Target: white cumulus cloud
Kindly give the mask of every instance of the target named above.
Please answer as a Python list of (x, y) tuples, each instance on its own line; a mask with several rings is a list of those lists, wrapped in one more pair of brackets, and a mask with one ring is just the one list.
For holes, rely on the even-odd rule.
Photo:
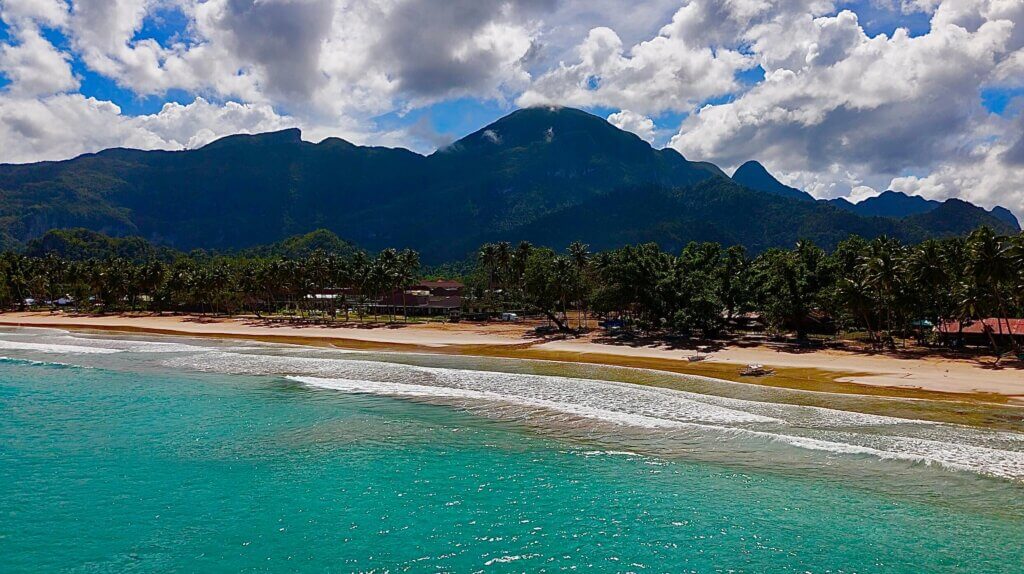
[[(1021, 104), (1012, 102), (996, 115), (982, 105), (981, 91), (1024, 88), (1024, 0), (446, 0), (0, 0), (0, 16), (8, 32), (0, 47), (0, 161), (59, 159), (112, 146), (167, 148), (195, 147), (222, 135), (299, 126), (310, 141), (336, 134), (359, 143), (442, 146), (452, 134), (439, 134), (422, 120), (376, 122), (383, 116), (400, 119), (418, 108), (461, 99), (494, 102), (499, 106), (549, 104), (587, 107), (650, 142), (674, 132), (669, 144), (691, 159), (712, 160), (728, 170), (751, 158), (760, 160), (782, 180), (822, 197), (865, 196), (889, 187), (937, 198), (958, 196), (989, 206), (1001, 202), (1023, 214)], [(160, 98), (173, 89), (188, 94), (189, 104), (169, 103), (153, 114), (128, 115), (113, 103), (79, 91), (88, 74), (104, 77), (137, 98)], [(895, 23), (908, 13), (931, 21), (926, 30), (879, 29), (878, 14)], [(165, 19), (186, 24), (154, 38), (148, 31)]]
[(80, 83), (72, 72), (68, 55), (59, 51), (34, 28), (29, 27), (16, 32), (17, 44), (0, 44), (0, 72), (11, 82), (7, 89), (8, 93), (23, 96), (47, 95), (77, 89)]
[(690, 17), (691, 5), (682, 8), (676, 13), (671, 23), (663, 27), (655, 37), (627, 48), (614, 30), (607, 27), (593, 28), (577, 49), (578, 61), (569, 64), (563, 63), (539, 77), (517, 101), (522, 105), (558, 104), (562, 105), (615, 107), (647, 114), (670, 110), (687, 110), (706, 99), (725, 94), (738, 89), (736, 73), (754, 66), (754, 61), (735, 49), (698, 43), (686, 31), (685, 21)]
[(655, 125), (652, 119), (646, 116), (627, 110), (623, 110), (620, 112), (614, 113), (608, 116), (607, 120), (613, 125), (623, 130), (631, 132), (635, 134), (649, 143), (653, 142), (655, 135)]
[[(670, 144), (689, 157), (706, 159), (730, 166), (754, 157), (821, 197), (846, 195), (859, 186), (883, 188), (891, 182), (906, 190), (916, 189), (931, 196), (972, 198), (987, 206), (997, 203), (1021, 206), (1021, 188), (1009, 184), (1014, 172), (994, 158), (1013, 136), (1009, 127), (996, 125), (981, 104), (980, 89), (1006, 81), (1005, 69), (1019, 60), (1024, 42), (1024, 2), (946, 1), (936, 7), (929, 32), (917, 37), (900, 28), (891, 34), (867, 35), (854, 12), (774, 23), (766, 28), (753, 26), (740, 33), (753, 44), (753, 56), (767, 72), (764, 80), (731, 101), (703, 107), (685, 120)], [(972, 167), (980, 160), (991, 173)], [(934, 173), (933, 177), (907, 174)]]

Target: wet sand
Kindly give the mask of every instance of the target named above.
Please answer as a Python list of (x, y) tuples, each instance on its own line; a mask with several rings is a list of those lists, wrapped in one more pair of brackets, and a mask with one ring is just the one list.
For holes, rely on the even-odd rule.
[[(300, 325), (249, 318), (155, 315), (111, 315), (101, 316), (37, 312), (0, 314), (0, 325), (102, 330), (238, 338), (361, 349), (461, 354), (570, 361), (655, 369), (765, 385), (832, 392), (956, 400), (973, 399), (992, 402), (1024, 404), (1024, 363), (1008, 360), (997, 366), (991, 357), (954, 357), (933, 353), (879, 353), (839, 350), (804, 351), (765, 345), (730, 345), (703, 353), (707, 358), (697, 363), (686, 360), (696, 351), (676, 348), (662, 343), (622, 343), (606, 341), (596, 334), (575, 339), (547, 339), (534, 336), (532, 323), (445, 324), (425, 323), (392, 326), (348, 324), (344, 325)], [(756, 378), (739, 376), (740, 369), (751, 362), (775, 368), (776, 376)]]

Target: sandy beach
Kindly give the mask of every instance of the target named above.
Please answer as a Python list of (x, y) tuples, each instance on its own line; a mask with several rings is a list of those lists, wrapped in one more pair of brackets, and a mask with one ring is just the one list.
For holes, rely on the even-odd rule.
[[(531, 323), (497, 323), (419, 324), (388, 326), (322, 326), (275, 323), (249, 318), (221, 318), (190, 316), (122, 315), (94, 316), (39, 312), (0, 314), (0, 325), (105, 330), (256, 339), (355, 348), (419, 352), (436, 352), (558, 360), (653, 368), (759, 384), (838, 392), (943, 398), (974, 398), (1024, 404), (1024, 363), (1009, 360), (998, 366), (992, 357), (963, 357), (921, 352), (874, 353), (865, 351), (829, 350), (802, 351), (765, 345), (728, 345), (706, 351), (707, 359), (696, 363), (686, 360), (696, 351), (671, 347), (662, 343), (612, 343), (593, 334), (575, 339), (545, 339), (534, 336)], [(776, 376), (760, 378), (739, 377), (740, 367), (754, 363), (776, 368)]]

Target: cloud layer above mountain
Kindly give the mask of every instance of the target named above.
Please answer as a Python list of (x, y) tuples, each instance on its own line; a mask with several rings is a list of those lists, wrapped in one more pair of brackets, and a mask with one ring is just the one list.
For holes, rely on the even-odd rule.
[(660, 146), (670, 145), (689, 158), (712, 161), (728, 170), (752, 158), (760, 161), (787, 183), (821, 197), (864, 196), (889, 188), (939, 199), (956, 196), (987, 206), (1002, 204), (1024, 214), (1024, 0), (644, 0), (181, 0), (0, 0), (0, 162), (59, 159), (112, 146), (173, 149), (200, 146), (222, 135), (300, 126), (309, 140), (338, 135), (358, 143), (407, 146), (424, 152), (464, 133), (464, 124), (493, 118), (520, 105), (568, 105), (586, 108)]

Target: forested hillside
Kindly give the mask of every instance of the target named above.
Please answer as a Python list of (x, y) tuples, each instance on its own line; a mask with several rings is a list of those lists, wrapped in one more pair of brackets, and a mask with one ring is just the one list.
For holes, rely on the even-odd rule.
[[(740, 244), (756, 251), (791, 244), (802, 236), (829, 248), (851, 234), (873, 237), (885, 234), (907, 241), (966, 233), (983, 223), (1000, 232), (1016, 232), (1006, 220), (967, 203), (957, 202), (903, 219), (869, 217), (823, 202), (807, 201), (788, 192), (775, 195), (740, 185), (709, 163), (691, 162), (673, 150), (656, 150), (639, 138), (587, 113), (569, 108), (521, 109), (427, 157), (402, 149), (360, 147), (333, 137), (316, 144), (302, 141), (298, 130), (227, 137), (196, 150), (171, 152), (112, 149), (67, 161), (0, 166), (0, 242), (7, 247), (23, 246), (51, 229), (80, 227), (114, 236), (140, 236), (157, 244), (187, 251), (192, 249), (237, 250), (274, 242), (323, 227), (362, 248), (415, 247), (429, 263), (463, 259), (482, 241), (527, 240), (561, 247), (577, 239), (606, 249), (637, 241), (654, 241), (670, 249), (698, 239)], [(753, 169), (753, 184), (776, 181), (762, 169)]]

